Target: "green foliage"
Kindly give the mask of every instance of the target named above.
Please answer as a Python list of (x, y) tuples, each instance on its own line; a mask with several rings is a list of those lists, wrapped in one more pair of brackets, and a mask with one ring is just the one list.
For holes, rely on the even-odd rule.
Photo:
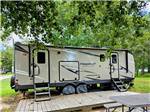
[(149, 77), (150, 77), (150, 73), (146, 73), (144, 74), (140, 75), (142, 74), (140, 74), (135, 77), (141, 78), (140, 77), (144, 78)]
[[(114, 1), (116, 2), (110, 1), (67, 1), (69, 2), (63, 1), (24, 1), (26, 2), (18, 1), (11, 1), (7, 2), (2, 0), (2, 24), (3, 30), (7, 32), (6, 34), (13, 31), (17, 34), (26, 34), (33, 35), (38, 41), (41, 34), (43, 42), (51, 43), (55, 45), (81, 45), (80, 42), (83, 41), (81, 46), (116, 46), (120, 47), (124, 42), (121, 42), (126, 39), (130, 39), (134, 35), (139, 35), (132, 32), (137, 30), (138, 22), (141, 26), (144, 24), (143, 19), (137, 16), (138, 12), (137, 11), (139, 6), (143, 2), (133, 2), (129, 3), (126, 1)], [(122, 45), (127, 48), (127, 46)], [(127, 34), (129, 35), (127, 38)]]
[(13, 58), (12, 54), (13, 56), (13, 52), (12, 48), (6, 47), (8, 48), (4, 51), (1, 51), (1, 59), (0, 57), (1, 61), (1, 69), (11, 71), (12, 69), (12, 56)]
[(46, 43), (49, 43), (56, 46), (86, 46), (90, 47), (91, 46), (108, 47), (112, 50), (115, 48), (123, 48), (131, 50), (135, 56), (136, 66), (137, 68), (141, 68), (141, 66), (145, 65), (150, 67), (149, 63), (150, 63), (149, 59), (150, 55), (149, 45), (150, 37), (149, 31), (150, 31), (150, 15), (144, 16), (140, 16), (139, 12), (140, 8), (144, 7), (146, 2), (142, 1), (129, 1), (131, 2), (125, 1), (65, 1), (61, 0), (59, 1), (55, 1), (51, 0), (51, 1), (7, 1), (2, 1), (1, 14), (2, 29), (3, 31), (2, 40), (4, 40), (12, 31), (19, 35), (23, 35), (27, 34), (34, 37), (36, 41), (31, 44), (36, 45), (40, 45), (41, 47), (42, 42), (39, 43), (41, 40)]
[(11, 89), (10, 84), (10, 79), (3, 79), (5, 80), (1, 80), (0, 85), (0, 91), (1, 89), (0, 93), (0, 97), (11, 96), (15, 95), (17, 93), (15, 91)]

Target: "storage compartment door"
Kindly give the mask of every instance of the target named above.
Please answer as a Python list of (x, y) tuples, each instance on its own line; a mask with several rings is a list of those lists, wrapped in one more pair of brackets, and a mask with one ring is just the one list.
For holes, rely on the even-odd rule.
[(79, 80), (79, 74), (80, 76), (79, 69), (79, 62), (77, 61), (60, 61), (59, 64), (59, 80), (62, 81), (68, 81)]

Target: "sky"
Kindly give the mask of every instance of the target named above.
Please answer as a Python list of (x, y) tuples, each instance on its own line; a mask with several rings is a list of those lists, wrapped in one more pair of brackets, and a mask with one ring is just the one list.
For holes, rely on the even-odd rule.
[(142, 14), (142, 15), (149, 14), (150, 14), (150, 2), (148, 2), (147, 6), (143, 9), (141, 10)]
[(150, 12), (150, 2), (148, 2), (146, 9), (147, 10)]
[[(0, 41), (0, 51), (2, 51), (6, 49), (5, 46), (5, 45), (11, 47), (13, 47), (13, 43), (15, 42), (20, 42), (23, 40), (19, 38), (20, 37), (14, 34), (16, 33), (11, 33), (9, 37), (6, 37), (8, 38), (4, 41)], [(14, 41), (14, 42), (13, 42), (13, 41)]]
[(2, 42), (0, 42), (0, 51), (6, 50), (5, 49), (5, 48), (2, 44)]
[(15, 33), (11, 33), (9, 37), (6, 37), (8, 38), (4, 41), (0, 41), (0, 51), (2, 51), (6, 49), (5, 46), (12, 47), (13, 47), (13, 44), (17, 42), (21, 42), (26, 41), (31, 37), (24, 36), (26, 37), (21, 38), (17, 35)]

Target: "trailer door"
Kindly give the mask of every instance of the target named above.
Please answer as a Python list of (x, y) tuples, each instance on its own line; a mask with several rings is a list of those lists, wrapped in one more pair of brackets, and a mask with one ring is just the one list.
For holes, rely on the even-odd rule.
[(35, 83), (41, 83), (48, 82), (50, 77), (49, 76), (49, 54), (47, 50), (40, 50), (38, 51), (34, 51), (33, 66), (34, 70), (33, 68), (35, 79)]
[(111, 78), (119, 78), (119, 54), (117, 53), (113, 53), (111, 54), (110, 63), (110, 68)]

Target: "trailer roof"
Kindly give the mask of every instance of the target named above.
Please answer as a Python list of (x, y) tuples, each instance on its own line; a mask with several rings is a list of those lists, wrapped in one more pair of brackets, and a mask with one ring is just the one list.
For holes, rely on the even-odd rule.
[[(106, 50), (110, 48), (106, 48), (94, 47), (85, 47), (71, 46), (64, 46), (66, 47), (58, 46), (46, 45), (46, 47), (56, 48), (60, 48), (73, 49), (79, 49), (92, 50)], [(28, 46), (28, 44), (23, 44), (19, 42), (17, 42), (16, 41), (15, 46), (18, 45), (24, 46)], [(115, 49), (115, 51), (130, 51), (127, 49)]]

